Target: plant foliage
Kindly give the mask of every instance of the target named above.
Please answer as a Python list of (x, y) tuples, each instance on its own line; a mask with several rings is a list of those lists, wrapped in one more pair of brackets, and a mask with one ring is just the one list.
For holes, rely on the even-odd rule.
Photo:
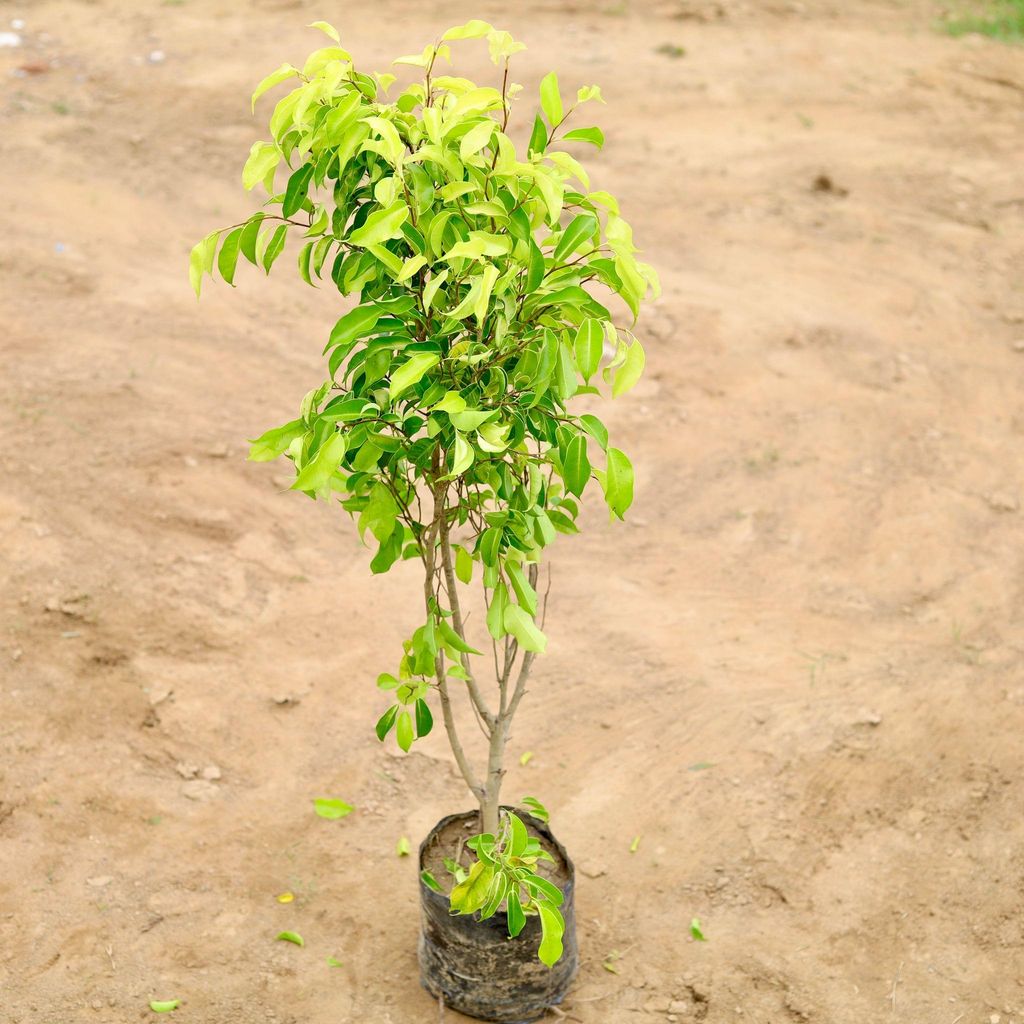
[[(597, 416), (573, 411), (573, 399), (608, 389), (615, 398), (632, 389), (644, 369), (644, 350), (631, 331), (643, 298), (658, 287), (653, 269), (638, 260), (631, 230), (612, 194), (591, 188), (588, 174), (572, 151), (605, 143), (599, 127), (570, 125), (584, 105), (603, 98), (595, 85), (565, 95), (554, 72), (544, 77), (525, 148), (518, 151), (509, 133), (514, 105), (523, 89), (509, 81), (509, 58), (524, 47), (507, 33), (475, 20), (447, 31), (436, 44), (393, 62), (416, 79), (399, 91), (395, 75), (360, 71), (330, 25), (315, 23), (332, 41), (298, 67), (284, 64), (258, 84), (252, 101), (281, 83), (291, 86), (270, 115), (270, 139), (254, 143), (241, 175), (245, 188), (266, 190), (264, 208), (241, 223), (211, 233), (192, 249), (189, 274), (198, 295), (205, 274), (218, 274), (231, 285), (242, 260), (270, 272), (287, 246), (295, 246), (299, 274), (308, 285), (328, 285), (355, 301), (329, 331), (324, 374), (303, 398), (297, 417), (252, 441), (251, 460), (290, 459), (295, 469), (293, 488), (315, 499), (338, 499), (375, 549), (370, 570), (383, 574), (401, 559), (420, 559), (424, 569), (424, 618), (407, 640), (395, 672), (380, 675), (377, 686), (392, 696), (375, 729), (382, 742), (392, 733), (402, 751), (431, 730), (438, 705), (460, 770), (481, 805), (485, 832), (496, 835), (504, 744), (535, 655), (544, 651), (543, 606), (537, 595), (538, 564), (557, 535), (576, 533), (580, 498), (596, 479), (612, 516), (622, 518), (633, 500), (633, 467)], [(483, 584), (497, 692), (485, 697), (472, 660), (481, 653), (467, 634), (459, 592), (475, 579)], [(442, 73), (453, 41), (483, 38), (500, 73), (500, 88)], [(451, 705), (456, 686), (467, 698), (490, 743), (486, 773), (476, 772), (461, 746)]]

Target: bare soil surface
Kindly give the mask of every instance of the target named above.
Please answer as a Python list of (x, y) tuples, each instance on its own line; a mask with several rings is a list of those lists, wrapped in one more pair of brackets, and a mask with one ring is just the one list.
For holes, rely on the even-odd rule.
[[(384, 705), (372, 682), (418, 618), (414, 567), (372, 580), (355, 530), (339, 510), (286, 493), (282, 467), (245, 463), (245, 439), (288, 419), (320, 372), (322, 340), (341, 310), (337, 296), (305, 287), (282, 261), (268, 285), (253, 269), (193, 300), (184, 271), (191, 242), (253, 209), (237, 175), (260, 126), (249, 117), (248, 93), (263, 73), (319, 45), (306, 22), (332, 19), (367, 68), (420, 48), (441, 29), (475, 15), (495, 20), (529, 44), (516, 76), (532, 90), (552, 65), (566, 84), (602, 83), (607, 147), (593, 161), (594, 186), (616, 192), (666, 290), (642, 324), (650, 372), (631, 398), (605, 407), (616, 442), (636, 459), (637, 501), (626, 525), (611, 526), (595, 501), (581, 536), (556, 544), (549, 646), (517, 724), (505, 797), (539, 796), (577, 864), (582, 974), (561, 1013), (582, 1024), (661, 1021), (981, 1024), (1024, 1020), (1024, 624), (1022, 620), (1024, 373), (1022, 51), (935, 33), (929, 4), (825, 0), (320, 4), (271, 0), (0, 2), (1, 26), (22, 18), (21, 46), (0, 48), (0, 347), (0, 580), (0, 1018), (7, 1024), (113, 1024), (149, 1018), (148, 1000), (180, 998), (179, 1024), (403, 1024), (436, 1021), (439, 1010), (417, 984), (417, 859), (394, 854), (400, 835), (417, 844), (439, 818), (468, 804), (439, 730), (407, 757), (377, 743), (371, 727)], [(358, 809), (341, 822), (314, 816), (313, 796), (343, 797)], [(480, 48), (464, 44), (466, 74), (488, 73)], [(283, 928), (303, 934), (304, 949), (274, 939)], [(697, 916), (709, 941), (689, 938)]]

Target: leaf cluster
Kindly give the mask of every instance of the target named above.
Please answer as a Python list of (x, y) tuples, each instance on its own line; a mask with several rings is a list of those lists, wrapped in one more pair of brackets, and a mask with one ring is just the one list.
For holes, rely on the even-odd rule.
[(562, 957), (565, 922), (560, 908), (565, 897), (559, 887), (536, 872), (539, 860), (554, 861), (552, 857), (528, 831), (521, 819), (511, 811), (505, 810), (501, 816), (501, 826), (498, 835), (484, 833), (468, 839), (466, 845), (478, 856), (467, 875), (450, 892), (450, 909), (453, 914), (476, 914), (484, 921), (504, 907), (509, 937), (516, 938), (525, 926), (528, 916), (536, 915), (540, 918), (542, 936), (538, 952), (539, 959), (550, 968)]

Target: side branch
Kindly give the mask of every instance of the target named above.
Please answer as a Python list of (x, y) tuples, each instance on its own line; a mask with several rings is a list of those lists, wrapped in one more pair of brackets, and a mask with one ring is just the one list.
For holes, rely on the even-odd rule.
[[(454, 571), (447, 519), (447, 510), (443, 509), (439, 520), (440, 546), (443, 567), (455, 631), (462, 640), (466, 639), (465, 630), (457, 588), (457, 582)], [(461, 655), (461, 664), (466, 673), (467, 688), (471, 699), (489, 731), (493, 730), (495, 718), (484, 701), (472, 669), (469, 655), (463, 651)]]

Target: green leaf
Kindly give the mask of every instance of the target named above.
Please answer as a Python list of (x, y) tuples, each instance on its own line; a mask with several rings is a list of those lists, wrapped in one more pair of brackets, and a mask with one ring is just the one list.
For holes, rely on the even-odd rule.
[(398, 841), (396, 847), (396, 853), (398, 857), (405, 857), (410, 855), (411, 849), (410, 842), (407, 836), (402, 836)]
[(375, 729), (376, 734), (379, 740), (383, 742), (393, 726), (398, 713), (401, 707), (397, 704), (390, 707), (380, 718), (376, 724)]
[(541, 105), (549, 123), (553, 128), (562, 122), (564, 116), (563, 106), (559, 91), (557, 74), (552, 70), (543, 78), (540, 84), (540, 91)]
[(632, 503), (634, 490), (634, 475), (632, 466), (627, 456), (618, 449), (609, 447), (607, 451), (607, 463), (604, 483), (605, 499), (613, 514), (621, 519), (626, 511)]
[(553, 252), (553, 259), (556, 264), (561, 262), (574, 253), (586, 239), (593, 235), (598, 226), (596, 218), (591, 214), (580, 214), (574, 218), (564, 230)]
[(534, 753), (531, 751), (526, 751), (520, 756), (519, 761), (520, 765), (525, 767), (532, 759), (534, 757)]
[(461, 653), (479, 655), (482, 653), (471, 646), (459, 636), (457, 632), (442, 618), (438, 623), (439, 631), (446, 644)]
[(511, 830), (510, 852), (513, 857), (521, 857), (529, 841), (529, 834), (525, 825), (514, 813), (508, 811), (508, 819)]
[(603, 147), (605, 139), (603, 132), (597, 127), (574, 128), (563, 136), (563, 141), (582, 141), (591, 143), (599, 149)]
[(530, 241), (529, 260), (525, 285), (525, 293), (530, 294), (537, 290), (545, 278), (546, 269), (545, 260), (542, 252), (532, 239)]
[(239, 255), (239, 244), (243, 228), (239, 227), (231, 231), (225, 238), (221, 246), (217, 262), (218, 270), (221, 276), (229, 285), (233, 285), (233, 279)]
[(276, 937), (277, 940), (284, 941), (294, 944), (300, 947), (304, 947), (305, 944), (303, 938), (297, 933), (293, 931), (281, 931)]
[(604, 331), (600, 322), (593, 318), (587, 318), (580, 326), (576, 334), (574, 342), (574, 351), (579, 369), (584, 378), (588, 383), (599, 367), (603, 350), (604, 338)]
[(489, 527), (481, 536), (479, 543), (479, 550), (484, 566), (497, 566), (502, 536), (502, 530), (497, 527)]
[(433, 718), (429, 707), (423, 699), (417, 699), (414, 710), (415, 716), (416, 734), (418, 738), (423, 738), (431, 732), (433, 725)]
[(694, 917), (691, 921), (690, 927), (690, 931), (693, 938), (698, 941), (706, 942), (707, 940), (702, 930), (700, 922), (698, 918)]
[(546, 807), (536, 798), (531, 796), (522, 797), (522, 804), (534, 817), (543, 822), (549, 822), (550, 818), (550, 814)]
[(405, 203), (399, 200), (387, 208), (370, 214), (362, 226), (351, 233), (347, 239), (351, 244), (365, 248), (371, 245), (382, 243), (398, 236), (409, 214), (409, 210)]
[(497, 410), (463, 410), (449, 413), (449, 418), (455, 428), (459, 431), (467, 432), (475, 430), (482, 424), (493, 418), (497, 414)]
[(291, 489), (316, 492), (326, 485), (338, 469), (347, 447), (346, 437), (335, 431), (323, 444), (313, 457), (299, 472)]
[(633, 840), (628, 851), (634, 855), (638, 850), (640, 845), (641, 840), (641, 836), (637, 835)]
[(471, 582), (473, 573), (473, 560), (471, 555), (465, 548), (458, 546), (455, 553), (455, 569), (456, 577), (463, 583), (468, 585)]
[(615, 373), (612, 390), (612, 397), (616, 398), (630, 390), (638, 381), (645, 367), (645, 353), (639, 341), (634, 341), (629, 347), (625, 360)]
[(156, 1013), (165, 1013), (173, 1011), (181, 1006), (181, 999), (163, 1000), (156, 1000), (150, 1001), (149, 1006), (152, 1011)]
[(534, 589), (530, 584), (522, 568), (519, 564), (509, 561), (506, 565), (506, 572), (515, 592), (518, 603), (533, 617), (537, 612), (537, 595)]
[(262, 255), (262, 263), (266, 274), (269, 274), (273, 264), (281, 253), (284, 247), (288, 226), (285, 224), (280, 224), (273, 233)]
[(546, 150), (548, 139), (548, 135), (544, 123), (538, 114), (535, 119), (531, 136), (528, 145), (528, 153), (543, 154)]
[(464, 162), (470, 157), (474, 155), (487, 146), (497, 128), (496, 122), (491, 117), (485, 117), (481, 122), (470, 129), (463, 137), (460, 143), (460, 159)]
[(325, 959), (329, 967), (339, 968), (343, 966), (343, 962), (332, 956), (329, 956)]
[(256, 250), (260, 227), (265, 216), (262, 212), (256, 214), (248, 220), (242, 231), (239, 241), (239, 251), (252, 265), (258, 265), (257, 260)]
[(473, 448), (460, 433), (456, 433), (452, 453), (452, 462), (450, 473), (452, 477), (460, 476), (467, 471), (474, 461), (475, 453)]
[(544, 634), (536, 625), (532, 616), (518, 605), (508, 603), (505, 608), (503, 620), (506, 631), (513, 636), (524, 650), (542, 654), (546, 647), (547, 638)]
[(486, 620), (489, 632), (493, 639), (499, 640), (506, 635), (507, 631), (504, 624), (504, 615), (509, 602), (507, 588), (501, 581), (494, 590), (488, 609)]
[(448, 29), (441, 37), (444, 41), (481, 38), (493, 31), (492, 25), (478, 19), (472, 19), (464, 24)]
[(587, 433), (596, 440), (603, 450), (607, 450), (608, 440), (608, 432), (601, 420), (590, 414), (585, 414), (580, 417), (580, 424)]
[(402, 711), (397, 718), (396, 729), (396, 737), (399, 747), (406, 753), (410, 750), (414, 737), (412, 718), (408, 711)]
[(538, 904), (538, 911), (540, 916), (542, 928), (542, 938), (538, 952), (538, 957), (546, 966), (551, 967), (560, 959), (563, 953), (563, 946), (562, 939), (564, 932), (564, 921), (560, 913), (554, 908), (543, 902)]
[(428, 352), (421, 352), (415, 354), (390, 375), (389, 396), (391, 403), (407, 389), (415, 384), (431, 369), (439, 363), (441, 357), (437, 354)]
[(274, 86), (287, 79), (299, 75), (299, 71), (289, 64), (285, 63), (261, 81), (252, 95), (251, 102), (252, 111), (254, 112), (256, 102), (261, 95)]
[(340, 42), (339, 32), (326, 21), (315, 21), (306, 27), (318, 29), (323, 32), (336, 42)]
[(432, 873), (425, 869), (420, 872), (420, 878), (424, 885), (433, 890), (440, 893), (443, 892), (442, 888)]
[(464, 881), (453, 888), (449, 897), (451, 911), (461, 914), (471, 914), (483, 907), (487, 899), (490, 886), (495, 871), (490, 865), (478, 860), (472, 867), (468, 876)]
[(283, 203), (282, 211), (283, 217), (290, 218), (301, 209), (307, 198), (308, 187), (314, 171), (314, 166), (311, 162), (301, 165), (289, 178)]
[(357, 307), (344, 315), (337, 322), (332, 330), (328, 344), (328, 349), (337, 346), (347, 346), (352, 342), (371, 333), (383, 314), (383, 310), (374, 305), (363, 305)]
[(586, 436), (578, 432), (569, 443), (563, 465), (563, 475), (567, 490), (577, 496), (581, 496), (590, 478), (591, 472), (591, 467), (588, 456)]
[(346, 817), (354, 810), (353, 806), (339, 799), (333, 798), (315, 798), (313, 802), (316, 814), (322, 818), (329, 820), (337, 820)]
[(287, 450), (293, 440), (303, 435), (307, 429), (305, 422), (300, 418), (280, 427), (268, 430), (258, 438), (250, 441), (249, 460), (258, 462), (269, 461), (278, 457)]
[(550, 881), (542, 876), (535, 874), (524, 877), (526, 885), (534, 891), (540, 893), (552, 907), (560, 907), (564, 900), (564, 894), (560, 888)]
[(209, 234), (192, 248), (190, 253), (189, 268), (190, 282), (198, 298), (200, 294), (202, 275), (211, 270), (217, 243), (221, 231), (217, 230)]
[(385, 484), (377, 483), (372, 488), (368, 501), (359, 518), (358, 525), (361, 537), (368, 527), (379, 543), (386, 541), (392, 534), (396, 528), (399, 509), (391, 492)]
[(247, 191), (252, 189), (259, 183), (268, 179), (273, 173), (282, 159), (280, 151), (274, 146), (259, 140), (252, 145), (249, 156), (242, 170), (242, 184)]
[(526, 923), (526, 918), (521, 903), (517, 885), (510, 890), (507, 899), (507, 920), (509, 936), (514, 938), (519, 935)]

